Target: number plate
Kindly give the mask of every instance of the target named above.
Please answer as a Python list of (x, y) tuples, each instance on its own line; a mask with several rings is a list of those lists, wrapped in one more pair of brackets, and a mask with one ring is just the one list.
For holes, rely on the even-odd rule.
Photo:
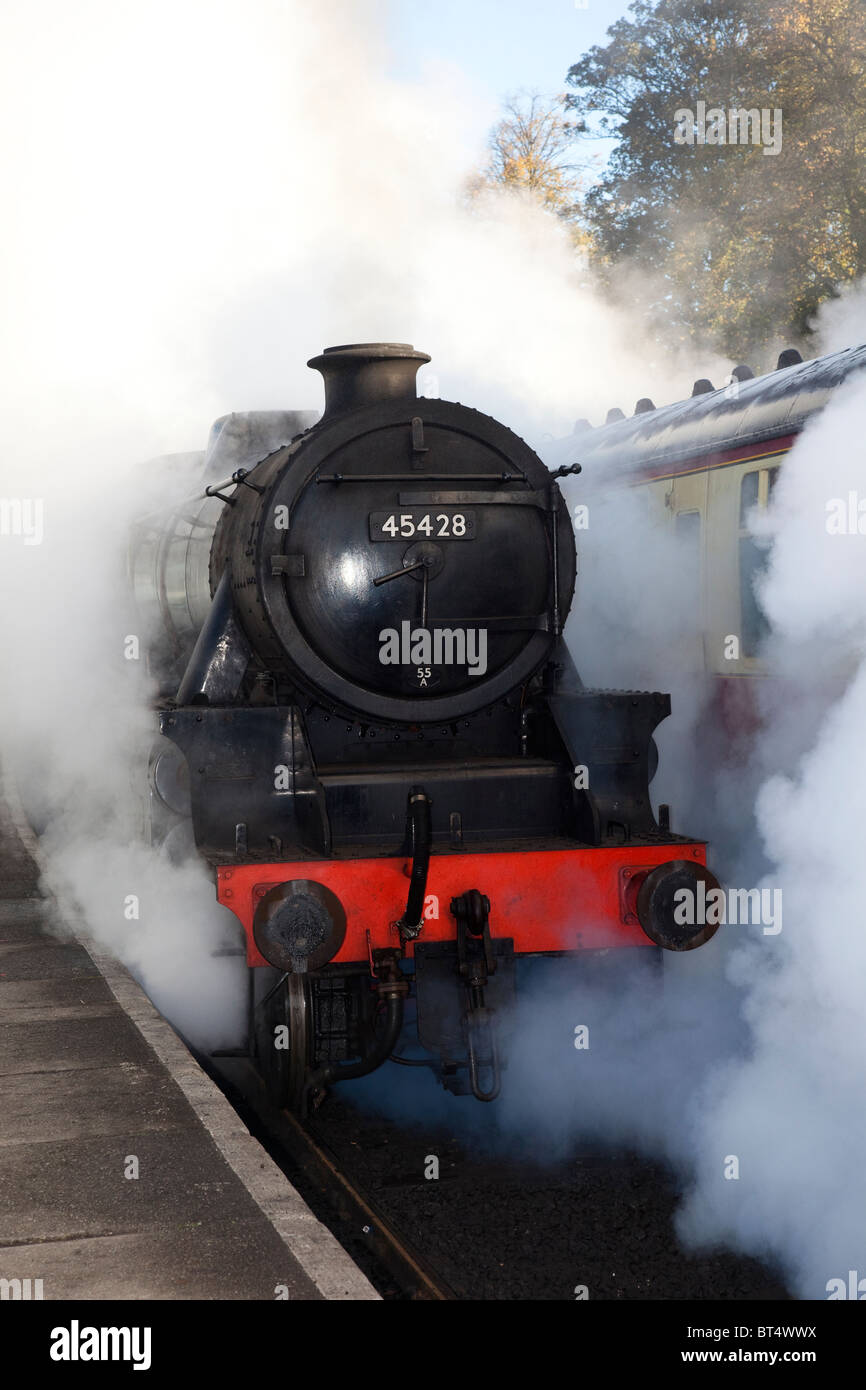
[(476, 521), (474, 512), (457, 508), (425, 509), (418, 507), (391, 511), (380, 511), (369, 514), (370, 539), (375, 542), (394, 540), (450, 540), (465, 541), (476, 539)]

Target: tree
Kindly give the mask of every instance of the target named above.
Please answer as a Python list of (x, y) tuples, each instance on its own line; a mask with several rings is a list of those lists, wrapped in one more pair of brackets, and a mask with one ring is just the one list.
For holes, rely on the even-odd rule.
[[(640, 306), (669, 339), (696, 338), (740, 360), (782, 338), (806, 339), (819, 304), (866, 270), (866, 10), (863, 0), (689, 0), (636, 0), (626, 17), (610, 28), (608, 45), (595, 47), (569, 70), (569, 109), (598, 135), (617, 135), (619, 143), (600, 181), (586, 194), (585, 211), (600, 269), (614, 292), (621, 282), (640, 294)], [(701, 101), (707, 111), (780, 113), (781, 148), (768, 156), (762, 136), (756, 143), (678, 143), (677, 111), (696, 111)], [(755, 139), (754, 123), (732, 128)]]
[(501, 187), (524, 193), (543, 207), (571, 224), (573, 236), (578, 243), (585, 239), (579, 224), (583, 190), (582, 165), (574, 161), (574, 138), (583, 128), (582, 122), (566, 119), (567, 99), (565, 95), (550, 99), (535, 93), (511, 95), (503, 104), (504, 114), (490, 134), (488, 145), (488, 161), (483, 171), (472, 183), (471, 192), (478, 193), (489, 187)]

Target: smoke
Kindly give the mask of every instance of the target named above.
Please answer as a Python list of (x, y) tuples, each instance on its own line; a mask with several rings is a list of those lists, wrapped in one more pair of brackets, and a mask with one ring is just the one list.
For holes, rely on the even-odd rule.
[[(681, 1215), (680, 1230), (691, 1239), (724, 1241), (755, 1252), (766, 1246), (779, 1252), (801, 1297), (825, 1297), (828, 1281), (863, 1267), (866, 1233), (863, 1174), (866, 1163), (866, 1121), (860, 1096), (866, 1060), (866, 1025), (859, 982), (866, 966), (858, 828), (866, 806), (860, 751), (866, 719), (866, 666), (863, 662), (866, 621), (862, 601), (866, 562), (862, 533), (827, 529), (834, 502), (858, 496), (859, 444), (866, 421), (866, 384), (855, 381), (842, 390), (824, 414), (806, 431), (786, 461), (765, 529), (773, 547), (762, 599), (774, 628), (773, 653), (788, 686), (784, 704), (775, 707), (777, 749), (806, 742), (804, 753), (762, 784), (756, 807), (759, 830), (771, 865), (770, 877), (785, 895), (784, 932), (769, 951), (736, 952), (731, 967), (747, 986), (746, 1014), (752, 1035), (748, 1061), (724, 1075), (702, 1119), (696, 1182)], [(828, 689), (820, 674), (829, 666), (842, 693), (829, 705), (814, 735), (816, 694)], [(739, 1156), (740, 1180), (735, 1184), (718, 1180), (722, 1152)], [(798, 711), (801, 694), (806, 697), (805, 719)], [(855, 325), (863, 338), (864, 318)]]
[[(608, 488), (591, 465), (581, 478), (566, 480), (562, 488), (577, 517), (582, 506), (587, 507), (587, 527), (576, 531), (579, 572), (575, 602), (566, 627), (566, 638), (581, 677), (586, 687), (661, 691), (672, 694), (672, 714), (653, 734), (659, 753), (658, 773), (652, 787), (654, 802), (669, 804), (675, 819), (674, 829), (696, 835), (718, 828), (718, 816), (711, 815), (696, 785), (694, 766), (682, 753), (683, 744), (691, 742), (706, 699), (703, 669), (703, 615), (700, 600), (700, 559), (694, 536), (672, 533), (670, 521), (646, 489), (623, 486)], [(573, 453), (580, 456), (579, 439)]]
[(188, 469), (147, 463), (163, 454), (202, 449), (212, 419), (229, 410), (318, 407), (322, 383), (303, 364), (326, 344), (383, 339), (412, 340), (435, 358), (421, 385), (431, 395), (465, 399), (529, 434), (570, 430), (574, 413), (603, 410), (612, 382), (635, 397), (665, 378), (628, 318), (604, 308), (558, 219), (513, 196), (467, 201), (465, 181), (481, 160), (478, 98), (458, 66), (432, 68), (420, 83), (403, 83), (386, 40), (387, 6), (370, 0), (157, 1), (139, 8), (106, 0), (8, 0), (0, 24), (0, 165), (7, 194), (0, 236), (0, 363), (5, 392), (2, 457), (0, 753), (42, 829), (43, 886), (136, 971), (176, 1024), (203, 1045), (238, 1041), (242, 969), (238, 960), (211, 954), (239, 941), (236, 920), (215, 905), (210, 877), (201, 865), (170, 866), (143, 844), (145, 770), (155, 726), (141, 655), (128, 640), (145, 638), (125, 587), (126, 534), (135, 516), (172, 504), (195, 489)]
[[(702, 670), (700, 587), (688, 546), (650, 504), (644, 489), (585, 490), (586, 477), (565, 484), (572, 506), (589, 500), (589, 528), (578, 532), (580, 587), (567, 634), (579, 669), (589, 685), (671, 690), (673, 714), (659, 730), (660, 764), (652, 799), (673, 802), (675, 830), (709, 837), (708, 861), (728, 887), (762, 888), (782, 896), (781, 932), (763, 922), (728, 923), (698, 952), (665, 956), (662, 979), (652, 976), (642, 952), (524, 967), (502, 1095), (496, 1106), (460, 1109), (412, 1075), (368, 1083), (367, 1099), (393, 1114), (422, 1108), (426, 1119), (458, 1127), (472, 1145), (559, 1158), (585, 1147), (626, 1148), (667, 1162), (681, 1184), (676, 1234), (690, 1249), (730, 1248), (773, 1265), (796, 1298), (824, 1298), (864, 1270), (866, 1126), (861, 1096), (866, 1063), (866, 1035), (861, 984), (866, 967), (860, 843), (866, 800), (861, 749), (866, 721), (866, 503), (858, 452), (866, 424), (866, 381), (855, 379), (839, 391), (786, 457), (767, 512), (750, 517), (750, 528), (769, 548), (761, 601), (772, 626), (764, 654), (773, 676), (748, 682), (763, 722), (746, 759), (709, 743), (700, 720), (707, 692)], [(842, 347), (833, 321), (842, 312), (849, 345), (866, 338), (863, 290), (831, 306), (823, 332)]]
[[(694, 738), (703, 685), (688, 654), (698, 627), (675, 583), (695, 599), (700, 589), (666, 523), (655, 522), (636, 491), (625, 490), (595, 508), (583, 547), (583, 599), (571, 636), (580, 666), (599, 684), (615, 683), (632, 658), (635, 674), (673, 690), (673, 714), (664, 740), (654, 800), (668, 800), (675, 785), (693, 800), (674, 828), (710, 836), (709, 861), (729, 886), (764, 887), (782, 896), (782, 931), (766, 931), (763, 925), (726, 925), (697, 956), (666, 958), (663, 991), (622, 979), (614, 991), (597, 990), (589, 970), (569, 984), (560, 976), (524, 1000), (505, 1122), (555, 1146), (591, 1140), (662, 1156), (678, 1172), (684, 1193), (676, 1231), (690, 1248), (729, 1247), (776, 1264), (795, 1296), (822, 1299), (853, 1269), (864, 1275), (866, 1130), (861, 1094), (866, 1062), (866, 1029), (860, 984), (866, 963), (863, 929), (860, 831), (866, 806), (861, 750), (866, 719), (866, 619), (862, 599), (866, 577), (866, 503), (858, 448), (866, 423), (866, 382), (854, 378), (812, 422), (785, 460), (768, 510), (749, 522), (769, 551), (760, 597), (772, 629), (764, 652), (773, 677), (750, 682), (763, 722), (747, 761), (719, 759), (718, 750)], [(862, 342), (866, 318), (863, 288), (834, 303), (822, 324), (826, 343)], [(588, 1050), (569, 1055), (573, 1027), (589, 1026)]]
[(838, 287), (836, 295), (821, 306), (812, 325), (818, 350), (822, 353), (837, 351), (862, 342), (866, 323), (866, 283), (862, 280), (856, 280)]
[[(474, 91), (457, 68), (430, 70), (420, 84), (400, 82), (385, 40), (386, 7), (371, 2), (185, 0), (133, 8), (106, 1), (6, 0), (0, 46), (3, 185), (0, 348), (5, 399), (2, 457), (0, 751), (47, 827), (42, 842), (43, 885), (142, 977), (160, 1008), (205, 1047), (237, 1039), (243, 1006), (241, 962), (211, 953), (238, 940), (235, 920), (216, 906), (206, 870), (160, 861), (140, 840), (144, 775), (154, 724), (140, 662), (126, 660), (127, 638), (137, 632), (123, 584), (126, 531), (134, 516), (185, 495), (191, 479), (146, 460), (203, 446), (211, 420), (228, 410), (319, 405), (321, 384), (302, 364), (325, 344), (397, 338), (433, 353), (426, 389), (488, 410), (531, 437), (568, 432), (574, 419), (650, 394), (657, 402), (685, 394), (693, 375), (720, 373), (704, 363), (688, 374), (637, 336), (631, 314), (605, 307), (558, 220), (513, 197), (466, 202), (465, 178), (480, 161)], [(728, 858), (751, 851), (754, 809), (770, 884), (784, 890), (784, 932), (726, 928), (699, 954), (666, 962), (665, 990), (558, 975), (528, 994), (502, 1109), (482, 1123), (564, 1144), (580, 1137), (665, 1154), (691, 1185), (679, 1222), (684, 1239), (773, 1255), (801, 1296), (822, 1296), (828, 1279), (862, 1266), (865, 1135), (861, 1094), (866, 1045), (858, 987), (864, 961), (856, 881), (863, 793), (856, 754), (864, 721), (862, 536), (827, 536), (824, 503), (857, 488), (855, 454), (864, 430), (864, 395), (851, 392), (833, 406), (787, 459), (766, 532), (773, 549), (765, 600), (777, 633), (773, 658), (789, 684), (751, 771), (713, 783), (681, 754), (697, 706), (685, 651), (654, 793), (682, 808), (675, 829), (723, 825)], [(672, 658), (698, 636), (677, 556), (665, 552), (635, 497), (608, 532), (615, 545), (587, 539), (572, 640), (588, 680), (669, 689)], [(824, 326), (834, 344), (863, 338), (861, 300), (840, 300)], [(574, 1048), (575, 1027), (589, 1026), (590, 1050)], [(725, 1177), (728, 1158), (738, 1158), (739, 1178)]]

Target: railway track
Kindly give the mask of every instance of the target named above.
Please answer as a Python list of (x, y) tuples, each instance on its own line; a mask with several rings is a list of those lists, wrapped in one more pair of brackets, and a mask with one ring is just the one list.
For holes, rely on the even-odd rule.
[(362, 1250), (367, 1254), (365, 1273), (377, 1284), (384, 1297), (426, 1301), (449, 1301), (460, 1297), (447, 1281), (396, 1227), (370, 1195), (351, 1177), (327, 1140), (318, 1133), (315, 1124), (305, 1125), (285, 1110), (277, 1110), (269, 1100), (260, 1077), (247, 1058), (198, 1058), (222, 1087), (247, 1122), (254, 1119), (260, 1139), (265, 1138), (272, 1156), (284, 1167), (312, 1207), (329, 1210), (332, 1228), (354, 1256)]
[[(328, 1143), (285, 1111), (278, 1111), (268, 1100), (260, 1077), (246, 1058), (207, 1058), (188, 1044), (199, 1062), (265, 1142), (276, 1161), (300, 1181), (310, 1202), (336, 1231), (385, 1297), (430, 1301), (453, 1300), (457, 1295), (344, 1170)], [(5, 899), (24, 898), (34, 892), (38, 879), (38, 842), (28, 822), (14, 781), (0, 769), (0, 874)]]
[[(196, 1054), (245, 1122), (386, 1300), (574, 1299), (577, 1284), (587, 1284), (592, 1299), (786, 1299), (786, 1290), (757, 1262), (726, 1254), (692, 1258), (679, 1248), (671, 1225), (677, 1198), (671, 1179), (660, 1167), (627, 1155), (574, 1156), (559, 1165), (535, 1163), (455, 1138), (452, 1128), (384, 1119), (334, 1092), (308, 1126), (272, 1106), (253, 1066), (247, 1057), (209, 1058)], [(7, 792), (6, 806), (0, 797), (0, 869), (11, 897), (32, 892), (37, 872), (26, 854), (36, 847), (15, 795)], [(428, 1154), (439, 1155), (440, 1181), (424, 1181), (424, 1160)]]
[[(574, 1153), (557, 1164), (532, 1155), (532, 1144), (520, 1155), (431, 1124), (388, 1120), (334, 1091), (307, 1125), (272, 1107), (248, 1059), (218, 1059), (209, 1063), (241, 1116), (386, 1299), (486, 1301), (574, 1300), (581, 1286), (592, 1300), (786, 1300), (787, 1292), (772, 1272), (756, 1261), (727, 1253), (691, 1256), (679, 1246), (672, 1224), (678, 1196), (673, 1179), (661, 1166), (627, 1153)], [(438, 1155), (438, 1181), (425, 1181), (424, 1164), (429, 1155)]]

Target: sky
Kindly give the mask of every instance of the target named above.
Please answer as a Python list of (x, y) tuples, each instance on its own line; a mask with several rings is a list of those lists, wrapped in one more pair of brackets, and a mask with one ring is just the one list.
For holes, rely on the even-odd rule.
[(420, 75), (429, 64), (458, 67), (472, 86), (478, 101), (479, 139), (495, 123), (503, 97), (520, 89), (537, 90), (549, 96), (567, 90), (565, 79), (570, 66), (594, 44), (603, 44), (608, 27), (628, 12), (628, 0), (517, 0), (390, 0), (388, 29), (395, 56), (395, 67), (407, 80)]

